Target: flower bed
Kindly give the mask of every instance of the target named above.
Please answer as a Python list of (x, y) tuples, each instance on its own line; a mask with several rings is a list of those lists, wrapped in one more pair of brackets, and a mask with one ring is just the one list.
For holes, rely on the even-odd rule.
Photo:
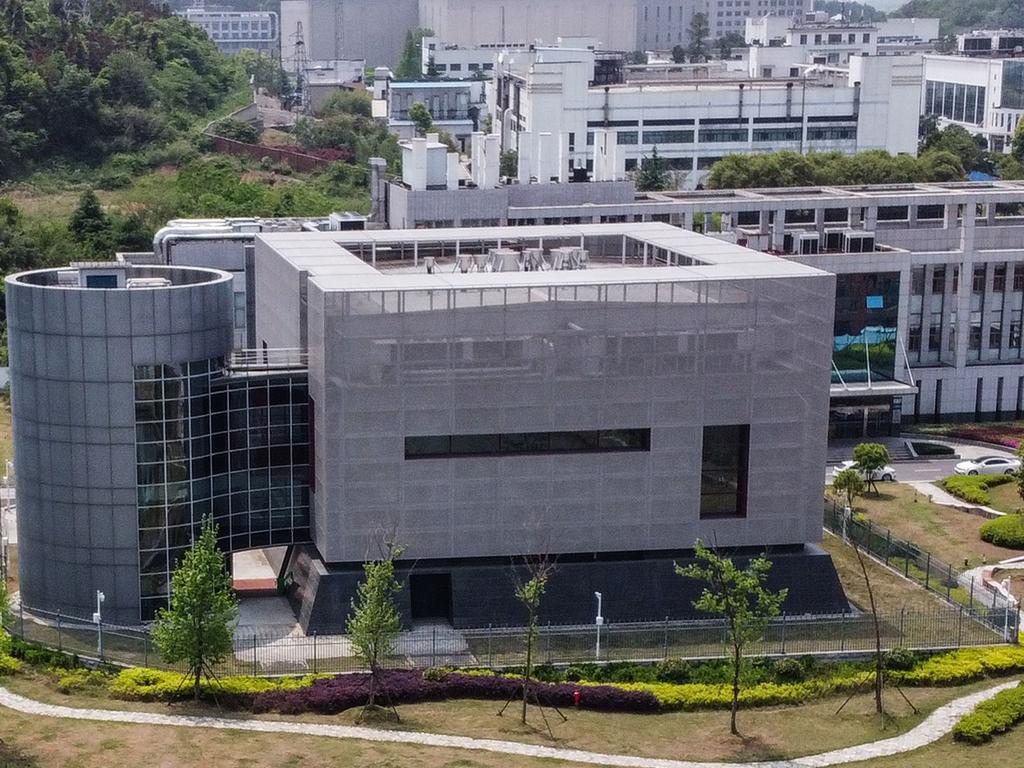
[[(427, 680), (418, 670), (386, 670), (379, 675), (384, 691), (378, 690), (378, 701), (395, 705), (453, 699), (507, 700), (522, 695), (522, 679), (498, 676), (449, 673), (437, 680)], [(253, 702), (253, 711), (261, 712), (334, 714), (366, 704), (369, 688), (369, 674), (362, 673), (345, 675), (315, 681), (309, 687), (288, 691), (274, 691), (256, 695)], [(587, 686), (564, 683), (535, 683), (534, 688), (539, 703), (545, 706), (572, 707), (578, 691), (580, 708), (604, 711), (650, 713), (659, 711), (658, 701), (652, 693), (607, 685)]]
[(926, 426), (919, 428), (920, 432), (989, 443), (1015, 449), (1024, 441), (1024, 422), (998, 422), (986, 424), (957, 424), (941, 425), (932, 427)]

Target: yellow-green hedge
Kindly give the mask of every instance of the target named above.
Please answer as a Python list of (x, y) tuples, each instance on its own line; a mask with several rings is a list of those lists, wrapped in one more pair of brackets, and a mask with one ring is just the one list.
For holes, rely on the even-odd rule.
[(909, 671), (891, 671), (888, 676), (895, 682), (910, 685), (925, 686), (938, 686), (959, 685), (993, 675), (1004, 675), (1024, 671), (1024, 646), (1003, 646), (1000, 647), (964, 649), (934, 656), (922, 662)]
[(981, 703), (972, 712), (961, 719), (956, 725), (953, 732), (956, 740), (978, 745), (989, 741), (994, 735), (1008, 731), (1024, 720), (1024, 686), (1018, 686), (1001, 692), (991, 699)]
[(16, 659), (6, 654), (0, 653), (0, 676), (2, 676), (16, 673), (20, 670), (21, 666), (20, 662)]
[[(755, 707), (788, 704), (798, 704), (836, 692), (867, 686), (871, 683), (861, 674), (854, 676), (843, 676), (798, 683), (762, 683), (740, 689), (740, 706)], [(731, 706), (732, 692), (730, 684), (674, 683), (635, 683), (615, 684), (606, 684), (625, 689), (650, 692), (656, 697), (663, 711), (684, 710), (684, 711), (727, 708)]]
[[(121, 672), (110, 682), (108, 689), (115, 697), (132, 700), (168, 700), (192, 696), (191, 680), (185, 682), (183, 673), (143, 668), (131, 668)], [(224, 677), (214, 680), (204, 678), (201, 682), (202, 694), (212, 696), (247, 696), (271, 691), (292, 690), (309, 687), (316, 678), (326, 675), (305, 675), (307, 676), (270, 679), (244, 676)]]

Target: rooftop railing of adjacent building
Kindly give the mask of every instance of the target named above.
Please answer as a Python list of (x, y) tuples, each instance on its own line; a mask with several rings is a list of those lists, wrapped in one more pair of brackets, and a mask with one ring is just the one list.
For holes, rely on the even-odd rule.
[(308, 367), (308, 351), (300, 348), (268, 348), (266, 349), (239, 349), (234, 351), (229, 358), (226, 365), (228, 372), (248, 373), (266, 371), (278, 371), (303, 370)]

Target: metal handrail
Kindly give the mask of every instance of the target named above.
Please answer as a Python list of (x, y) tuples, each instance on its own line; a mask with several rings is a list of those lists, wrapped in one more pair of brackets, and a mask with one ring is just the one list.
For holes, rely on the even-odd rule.
[(253, 348), (251, 349), (241, 349), (233, 351), (227, 361), (227, 367), (228, 371), (279, 370), (304, 369), (308, 367), (308, 350), (300, 348), (269, 348), (263, 349)]

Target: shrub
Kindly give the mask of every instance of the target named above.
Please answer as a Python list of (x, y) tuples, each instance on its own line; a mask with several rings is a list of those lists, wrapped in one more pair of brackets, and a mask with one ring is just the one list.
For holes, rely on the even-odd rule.
[[(840, 677), (809, 682), (783, 684), (766, 682), (743, 688), (740, 693), (740, 705), (747, 707), (754, 707), (793, 704), (798, 704), (833, 692), (867, 686), (867, 681), (861, 676)], [(627, 690), (648, 692), (654, 695), (663, 711), (685, 710), (728, 709), (732, 702), (731, 685), (724, 683), (712, 684), (698, 683), (671, 684), (667, 683), (632, 683), (619, 686)]]
[(671, 683), (683, 683), (688, 681), (691, 673), (691, 664), (681, 659), (665, 659), (657, 664), (656, 669), (656, 677), (658, 682)]
[(21, 665), (17, 659), (11, 656), (4, 654), (0, 654), (0, 676), (10, 675), (20, 671)]
[[(439, 681), (430, 681), (416, 670), (388, 670), (381, 673), (388, 698), (395, 704), (456, 699), (506, 700), (521, 692), (522, 680), (504, 676), (469, 675), (457, 672), (450, 673)], [(365, 704), (368, 692), (368, 674), (350, 674), (315, 681), (311, 686), (295, 690), (284, 690), (262, 693), (255, 696), (252, 709), (257, 712), (275, 711), (287, 714), (312, 713), (333, 714)], [(580, 691), (580, 706), (587, 709), (638, 713), (658, 711), (658, 700), (648, 691), (626, 690), (618, 686), (538, 683), (534, 687), (541, 705), (566, 707), (574, 705), (574, 692)]]
[(1018, 686), (1001, 692), (991, 699), (981, 703), (972, 712), (961, 719), (954, 728), (954, 739), (976, 745), (989, 741), (994, 735), (1008, 731), (1016, 724), (1024, 721), (1024, 687)]
[[(112, 695), (122, 699), (151, 701), (155, 700), (166, 701), (187, 698), (192, 695), (191, 687), (182, 673), (144, 668), (132, 668), (123, 671), (110, 681), (108, 688)], [(309, 675), (301, 677), (270, 679), (240, 676), (201, 680), (201, 692), (204, 697), (214, 697), (219, 701), (247, 705), (259, 694), (277, 691), (291, 691), (310, 687), (319, 676)]]
[(433, 681), (437, 682), (443, 680), (449, 673), (454, 670), (450, 667), (431, 667), (423, 670), (422, 675), (425, 680)]
[(980, 527), (980, 535), (983, 540), (995, 545), (1015, 549), (1024, 549), (1024, 514), (1011, 514), (989, 520)]
[(971, 504), (986, 505), (992, 501), (986, 489), (1010, 482), (1013, 478), (1009, 475), (953, 475), (940, 482), (941, 487), (953, 495)]
[(907, 671), (913, 669), (919, 660), (919, 656), (915, 652), (905, 648), (895, 648), (887, 653), (884, 660), (885, 668), (889, 670)]
[(915, 453), (919, 456), (950, 456), (955, 453), (954, 449), (950, 446), (939, 443), (920, 441), (913, 441), (911, 444)]
[(110, 680), (110, 676), (101, 671), (79, 668), (70, 671), (64, 670), (53, 670), (58, 674), (57, 685), (59, 690), (66, 694), (91, 689), (98, 689), (105, 688)]
[(993, 675), (1004, 675), (1024, 671), (1024, 646), (1004, 646), (1002, 647), (964, 649), (931, 657), (908, 671), (893, 670), (889, 676), (895, 683), (922, 686), (936, 686), (959, 685)]
[(790, 658), (784, 658), (776, 662), (774, 670), (777, 680), (784, 683), (792, 683), (805, 681), (806, 676), (806, 671), (804, 666), (798, 659)]
[(48, 668), (71, 669), (78, 667), (78, 661), (77, 656), (71, 656), (61, 652), (37, 646), (14, 637), (9, 640), (10, 646), (9, 655), (21, 660), (32, 666)]

